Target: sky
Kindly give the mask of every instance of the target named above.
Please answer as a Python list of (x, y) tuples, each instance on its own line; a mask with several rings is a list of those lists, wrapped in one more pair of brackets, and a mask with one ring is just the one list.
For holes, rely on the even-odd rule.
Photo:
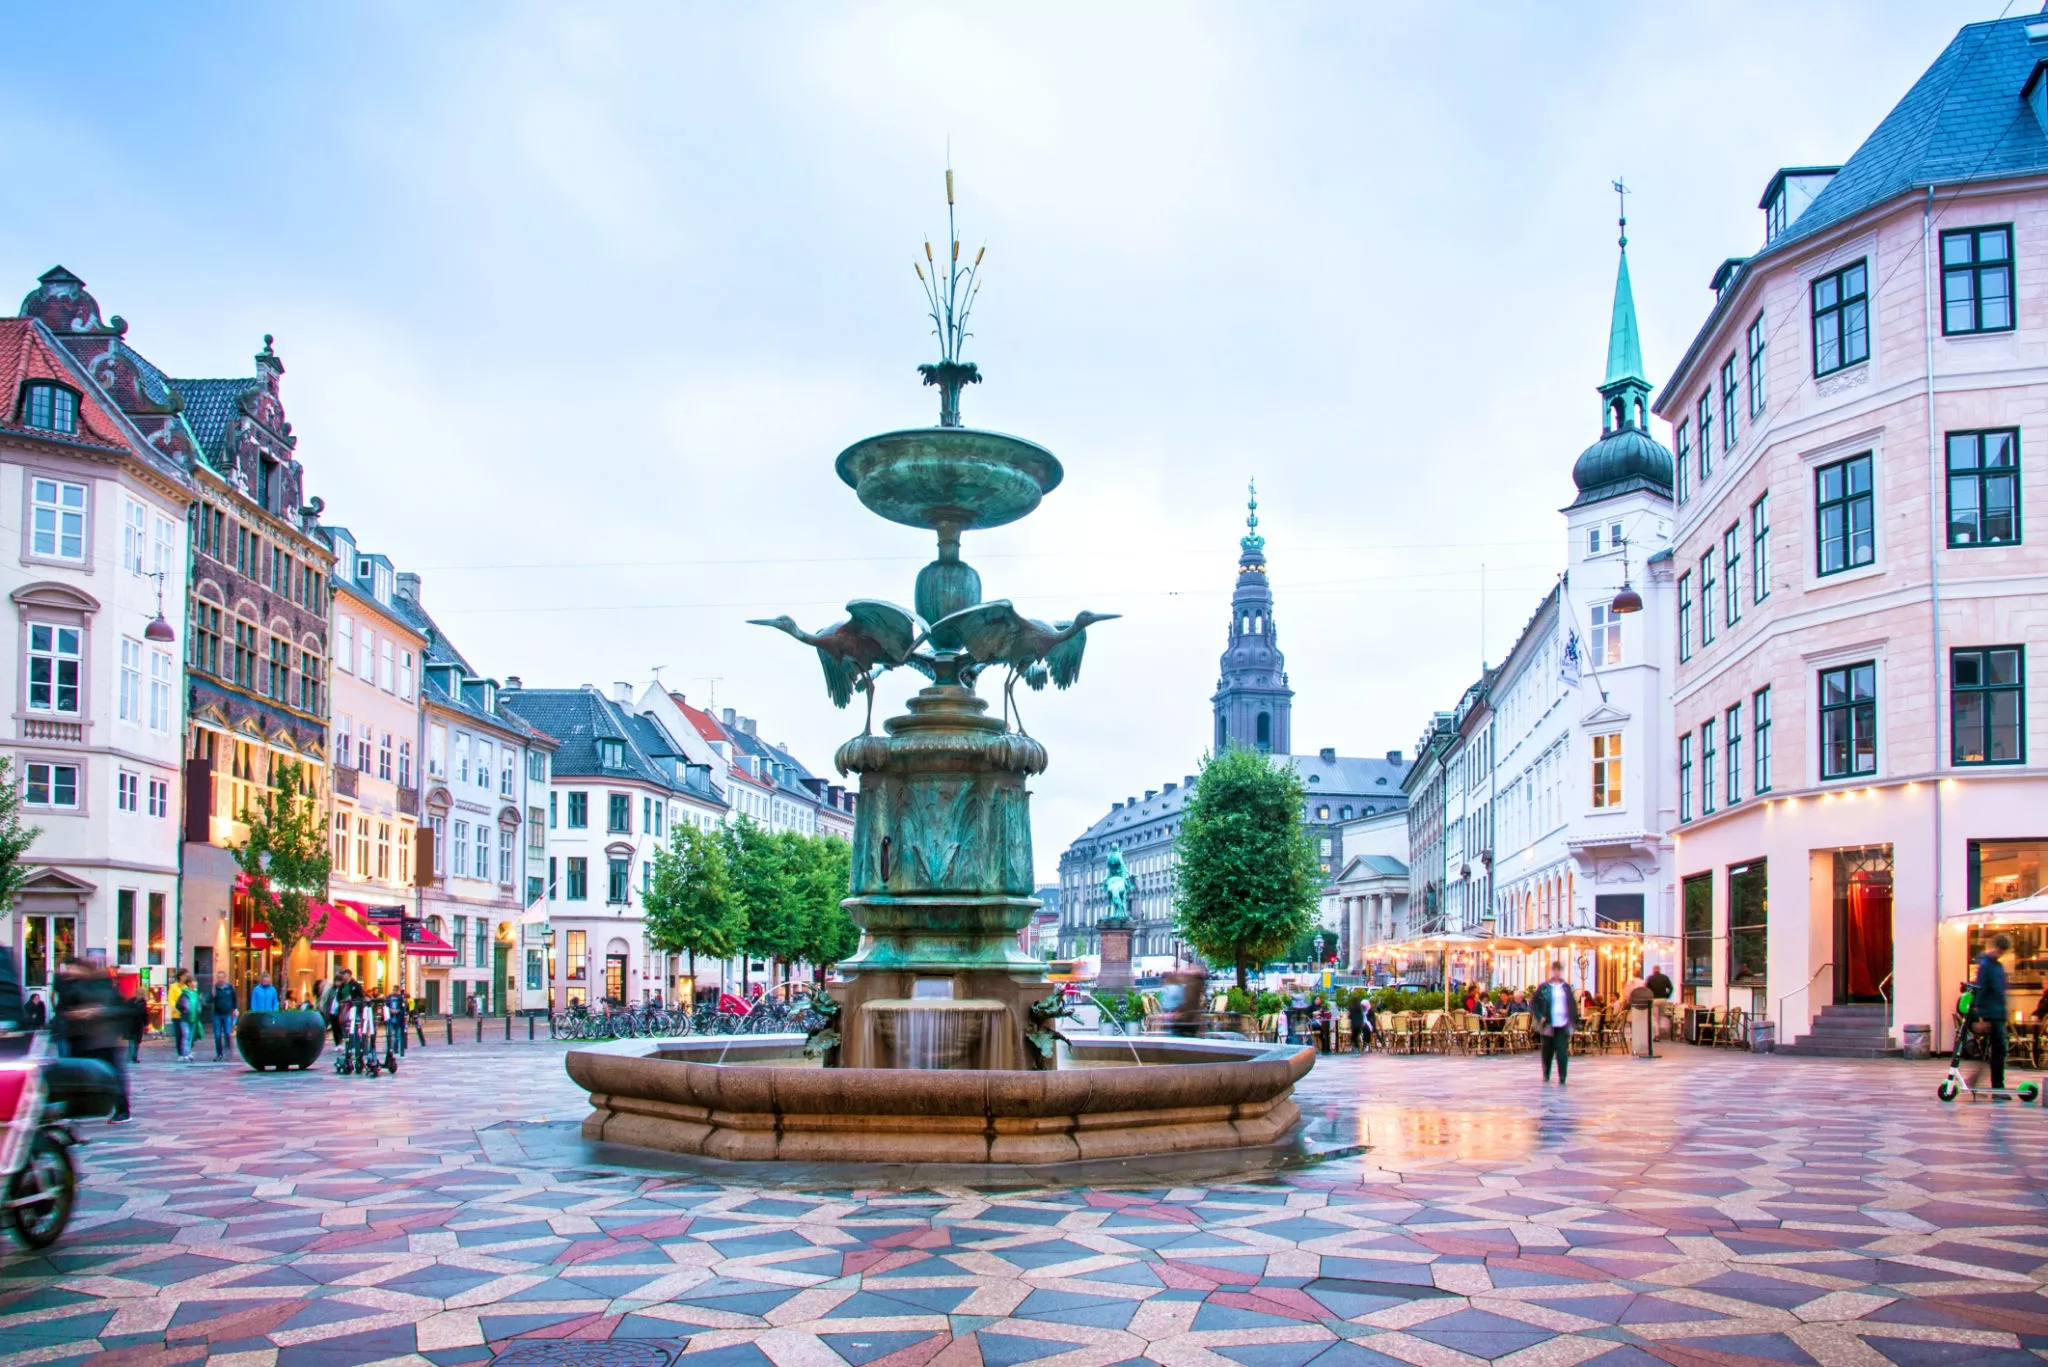
[[(1571, 463), (1594, 438), (1615, 265), (1615, 177), (1628, 181), (1630, 264), (1651, 381), (1661, 381), (1707, 313), (1714, 267), (1761, 244), (1760, 193), (1776, 167), (1844, 161), (1962, 25), (2005, 13), (2003, 0), (1713, 3), (963, 4), (32, 4), (0, 2), (0, 51), (41, 54), (0, 83), (0, 295), (62, 262), (151, 359), (175, 376), (249, 375), (264, 333), (274, 334), (308, 488), (363, 546), (423, 575), (423, 602), (481, 671), (543, 687), (661, 679), (699, 705), (732, 706), (820, 774), (860, 717), (832, 709), (811, 651), (745, 621), (786, 612), (819, 629), (853, 596), (908, 601), (931, 535), (870, 516), (832, 472), (837, 452), (867, 434), (936, 420), (914, 366), (937, 357), (911, 261), (945, 233), (944, 167), (955, 168), (962, 241), (988, 254), (966, 354), (986, 377), (963, 398), (966, 422), (1032, 438), (1062, 459), (1066, 480), (1029, 519), (965, 539), (986, 591), (1047, 620), (1103, 611), (1074, 691), (1026, 695), (1023, 721), (1053, 756), (1033, 790), (1037, 865), (1052, 880), (1061, 849), (1114, 801), (1194, 772), (1207, 741), (1248, 481), (1255, 476), (1300, 751), (1410, 752), (1425, 722), (1506, 651), (1562, 566)], [(910, 691), (907, 673), (882, 685), (886, 711)]]

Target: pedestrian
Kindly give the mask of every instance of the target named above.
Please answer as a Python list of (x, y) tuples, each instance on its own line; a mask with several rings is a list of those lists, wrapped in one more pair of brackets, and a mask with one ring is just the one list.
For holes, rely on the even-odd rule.
[(238, 995), (232, 983), (225, 974), (217, 977), (212, 996), (212, 1019), (216, 1062), (227, 1060), (234, 1025), (239, 1007)]
[(354, 987), (352, 971), (345, 967), (337, 970), (336, 977), (320, 998), (320, 1012), (327, 1021), (335, 1046), (340, 1048), (343, 1034), (342, 1009), (350, 1000), (360, 996), (360, 990)]
[[(1979, 958), (1969, 1006), (1969, 1030), (1979, 1038), (1983, 1061), (1988, 1064), (1991, 1089), (1995, 1092), (2006, 1088), (2005, 1069), (2007, 1057), (2007, 974), (2001, 958), (2012, 949), (2012, 940), (2001, 931), (1992, 937), (1986, 950)], [(1984, 1069), (1974, 1069), (1968, 1084), (1974, 1091)]]
[(1548, 1084), (1554, 1061), (1559, 1086), (1566, 1085), (1571, 1036), (1581, 1020), (1579, 1004), (1565, 979), (1562, 962), (1553, 961), (1549, 980), (1538, 987), (1532, 999), (1533, 1024), (1541, 1037), (1541, 1051), (1544, 1082)]
[(125, 1017), (123, 1022), (128, 1051), (128, 1062), (132, 1065), (140, 1063), (140, 1043), (147, 1029), (149, 1009), (146, 990), (139, 988), (124, 1000)]
[(1348, 1023), (1355, 1053), (1364, 1053), (1369, 1042), (1370, 1030), (1367, 1001), (1363, 992), (1353, 992), (1347, 1005)]
[(394, 991), (388, 995), (386, 1002), (387, 1054), (402, 1058), (406, 1053), (406, 1000), (402, 992)]
[(260, 974), (256, 985), (251, 988), (248, 1008), (249, 1012), (266, 1011), (275, 1011), (279, 1009), (278, 994), (268, 973)]
[(41, 992), (29, 993), (24, 1009), (24, 1025), (27, 1030), (34, 1031), (42, 1029), (48, 1023), (48, 1011)]
[(113, 979), (104, 966), (74, 958), (60, 966), (56, 994), (57, 1033), (63, 1038), (67, 1057), (98, 1059), (113, 1071), (117, 1089), (116, 1108), (108, 1123), (123, 1124), (130, 1120), (130, 1102), (124, 1055), (126, 1012)]
[(200, 1020), (200, 997), (190, 970), (179, 969), (175, 989), (177, 996), (176, 1032), (179, 1061), (190, 1062), (196, 1045)]

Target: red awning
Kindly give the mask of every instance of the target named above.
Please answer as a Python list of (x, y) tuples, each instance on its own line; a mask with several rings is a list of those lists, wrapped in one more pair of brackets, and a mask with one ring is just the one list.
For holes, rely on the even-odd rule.
[(446, 941), (423, 927), (419, 933), (419, 939), (416, 943), (404, 945), (402, 950), (405, 955), (414, 957), (451, 958), (456, 956), (456, 949)]
[(390, 943), (388, 939), (367, 929), (341, 909), (324, 904), (314, 903), (309, 914), (316, 923), (324, 912), (326, 924), (311, 943), (315, 949), (342, 952), (386, 952)]

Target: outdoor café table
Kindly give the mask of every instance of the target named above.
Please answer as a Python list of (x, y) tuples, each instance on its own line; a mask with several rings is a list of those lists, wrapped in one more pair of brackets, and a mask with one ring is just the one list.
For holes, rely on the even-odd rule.
[(1683, 1030), (1685, 1042), (1698, 1045), (1700, 1026), (1702, 1021), (1708, 1018), (1709, 1014), (1707, 1010), (1695, 1004), (1686, 1004), (1681, 1008), (1684, 1014)]

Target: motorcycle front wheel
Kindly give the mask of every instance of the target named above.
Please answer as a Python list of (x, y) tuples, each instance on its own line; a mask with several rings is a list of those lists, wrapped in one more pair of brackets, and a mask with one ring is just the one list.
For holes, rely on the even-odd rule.
[(7, 1188), (6, 1222), (15, 1236), (26, 1249), (43, 1249), (54, 1243), (67, 1227), (75, 1200), (75, 1173), (67, 1147), (45, 1132), (33, 1138), (25, 1166), (11, 1178)]

